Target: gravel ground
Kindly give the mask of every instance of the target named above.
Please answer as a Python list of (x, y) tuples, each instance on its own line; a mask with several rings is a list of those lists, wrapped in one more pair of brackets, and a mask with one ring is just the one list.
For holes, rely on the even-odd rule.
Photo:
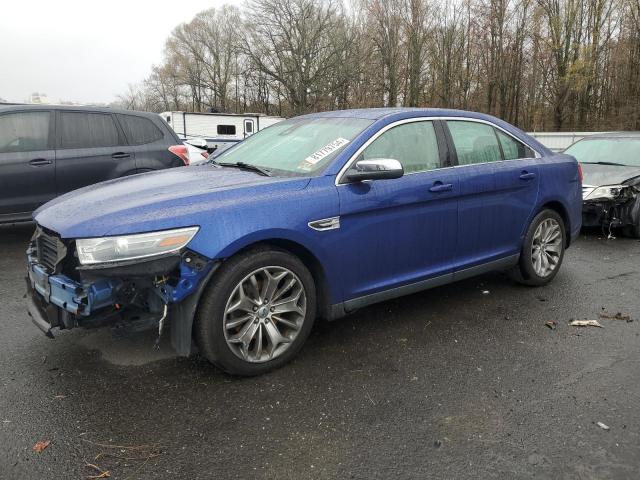
[[(625, 239), (607, 240), (588, 232), (568, 252), (561, 272), (550, 286), (532, 289), (515, 285), (502, 274), (493, 274), (373, 306), (338, 322), (318, 324), (298, 359), (288, 366), (259, 378), (241, 379), (225, 375), (200, 358), (175, 359), (166, 344), (154, 352), (152, 334), (114, 340), (108, 331), (69, 331), (50, 341), (29, 321), (24, 304), (24, 250), (33, 226), (0, 227), (0, 463), (0, 479), (86, 478), (106, 470), (116, 479), (172, 478), (375, 479), (403, 478), (484, 479), (498, 478), (629, 479), (640, 477), (640, 241)], [(597, 319), (602, 312), (631, 314), (635, 321), (599, 319), (604, 328), (567, 326), (570, 319)], [(41, 454), (31, 450), (37, 441), (51, 441)], [(544, 325), (547, 321), (558, 322), (554, 330)]]

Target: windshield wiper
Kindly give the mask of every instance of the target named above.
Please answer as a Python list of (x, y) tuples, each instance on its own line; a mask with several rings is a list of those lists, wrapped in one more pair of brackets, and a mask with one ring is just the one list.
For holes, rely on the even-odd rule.
[(254, 165), (243, 162), (218, 162), (214, 160), (212, 162), (213, 164), (221, 166), (237, 168), (254, 171), (262, 175), (271, 177), (271, 173), (267, 169)]
[(584, 162), (582, 163), (591, 164), (607, 165), (616, 166), (627, 166), (627, 165), (619, 163), (603, 161), (600, 161), (596, 162)]

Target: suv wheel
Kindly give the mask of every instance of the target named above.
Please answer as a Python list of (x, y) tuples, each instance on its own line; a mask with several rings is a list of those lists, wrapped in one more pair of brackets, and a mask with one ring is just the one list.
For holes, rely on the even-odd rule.
[(518, 266), (514, 268), (512, 275), (517, 282), (532, 286), (541, 286), (547, 284), (555, 277), (559, 270), (563, 260), (566, 242), (566, 233), (564, 223), (561, 217), (557, 212), (547, 209), (539, 213), (532, 221), (525, 237)]
[(247, 376), (261, 374), (284, 365), (297, 354), (311, 331), (316, 311), (315, 285), (312, 275), (299, 259), (285, 251), (261, 247), (248, 251), (226, 261), (211, 281), (200, 302), (196, 318), (195, 329), (196, 341), (207, 359), (228, 373)]
[(632, 238), (640, 239), (640, 219), (639, 217), (635, 225), (629, 225), (624, 227), (623, 232), (625, 236)]

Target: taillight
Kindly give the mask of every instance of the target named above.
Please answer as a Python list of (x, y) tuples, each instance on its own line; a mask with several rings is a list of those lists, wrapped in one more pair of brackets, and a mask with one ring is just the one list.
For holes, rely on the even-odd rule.
[(583, 170), (581, 165), (582, 164), (578, 163), (578, 174), (579, 180), (582, 185), (583, 181), (583, 177), (584, 178), (583, 174)]
[(206, 159), (210, 158), (209, 157), (209, 153), (207, 152), (201, 152), (201, 155)]
[(177, 156), (184, 162), (185, 166), (188, 166), (190, 162), (189, 157), (188, 150), (187, 146), (183, 145), (173, 145), (168, 148), (168, 150)]

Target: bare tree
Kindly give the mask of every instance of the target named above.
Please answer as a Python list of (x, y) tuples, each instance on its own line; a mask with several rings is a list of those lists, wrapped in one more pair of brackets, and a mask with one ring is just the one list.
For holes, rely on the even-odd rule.
[(120, 96), (119, 103), (129, 108), (159, 111), (171, 109), (200, 111), (208, 107), (241, 112), (248, 110), (287, 115), (327, 109), (397, 105), (463, 108), (495, 114), (526, 129), (557, 129), (640, 128), (640, 0), (349, 0), (346, 7), (341, 0), (250, 0), (242, 9), (226, 6), (201, 12), (191, 22), (177, 26), (166, 42), (163, 63), (154, 67), (146, 80)]
[(254, 0), (249, 3), (244, 29), (247, 33), (242, 44), (242, 51), (248, 57), (255, 68), (280, 84), (294, 112), (301, 113), (313, 106), (315, 98), (322, 94), (324, 88), (339, 65), (340, 53), (331, 34), (337, 24), (341, 13), (339, 4), (332, 1), (308, 0)]

